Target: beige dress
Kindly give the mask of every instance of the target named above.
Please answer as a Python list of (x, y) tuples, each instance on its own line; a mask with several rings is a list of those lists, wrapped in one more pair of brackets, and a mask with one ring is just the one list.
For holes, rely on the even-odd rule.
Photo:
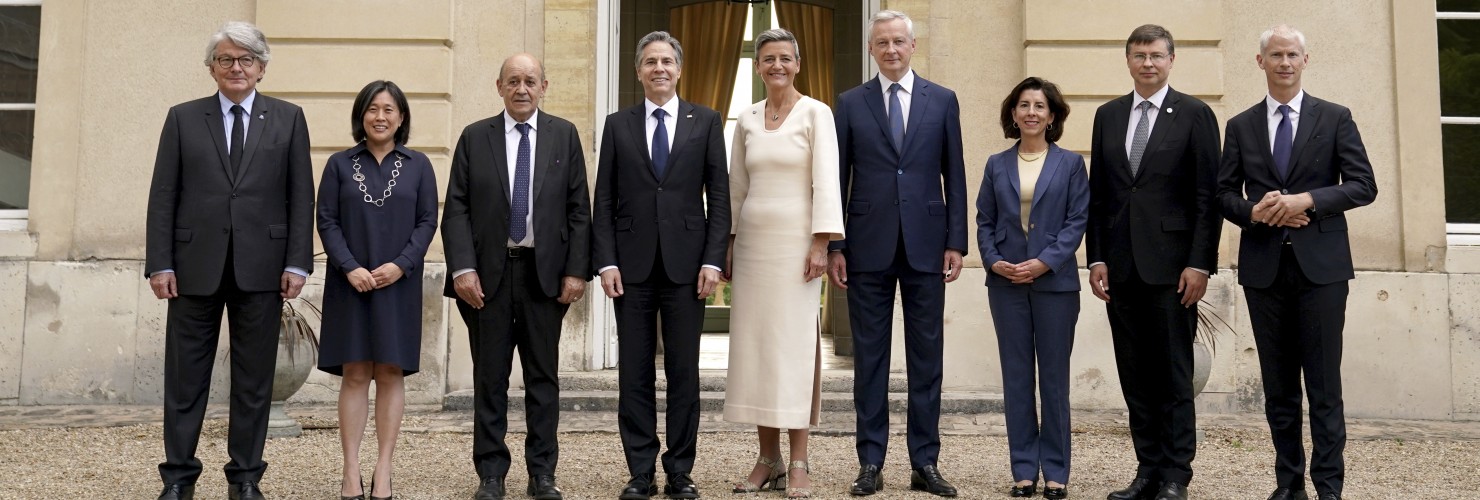
[(820, 368), (819, 312), (822, 278), (805, 281), (806, 259), (814, 234), (828, 234), (831, 240), (842, 240), (844, 229), (838, 171), (839, 163), (835, 126), (829, 107), (804, 95), (776, 130), (766, 130), (764, 100), (741, 112), (734, 135), (730, 175), (732, 234), (736, 237), (732, 259), (732, 311), (724, 420), (785, 429), (802, 429), (818, 424)]

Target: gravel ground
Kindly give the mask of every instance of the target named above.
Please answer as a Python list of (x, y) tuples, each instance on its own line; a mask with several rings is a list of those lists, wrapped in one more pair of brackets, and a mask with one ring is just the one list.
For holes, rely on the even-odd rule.
[[(162, 458), (160, 424), (104, 428), (56, 428), (0, 432), (0, 499), (87, 498), (102, 492), (122, 498), (153, 498), (160, 489), (154, 465)], [(1409, 441), (1390, 439), (1351, 441), (1347, 449), (1347, 499), (1375, 499), (1454, 497), (1480, 496), (1480, 481), (1465, 473), (1480, 467), (1480, 441)], [(1197, 499), (1262, 499), (1272, 487), (1272, 451), (1265, 434), (1244, 429), (1210, 427), (1194, 464), (1197, 474), (1191, 491)], [(403, 500), (469, 498), (477, 483), (470, 464), (471, 436), (461, 432), (404, 432), (397, 450), (396, 497)], [(337, 498), (339, 447), (332, 420), (307, 419), (307, 427), (332, 427), (306, 431), (302, 437), (268, 441), (266, 455), (270, 464), (262, 488), (272, 498)], [(557, 482), (570, 499), (613, 498), (627, 478), (618, 436), (610, 432), (561, 433), (562, 453)], [(1120, 426), (1103, 423), (1076, 425), (1071, 498), (1097, 499), (1126, 482), (1133, 468), (1128, 435)], [(1004, 436), (946, 436), (940, 462), (943, 473), (961, 490), (961, 498), (1004, 498), (1009, 480)], [(747, 472), (754, 460), (753, 435), (742, 433), (704, 433), (699, 436), (701, 454), (693, 474), (706, 498), (732, 498), (728, 484)], [(815, 498), (843, 498), (856, 470), (852, 436), (814, 436), (811, 449)], [(201, 498), (222, 498), (226, 487), (219, 468), (226, 462), (225, 420), (208, 420), (199, 455), (207, 467), (197, 487)], [(889, 460), (885, 468), (885, 490), (874, 498), (935, 498), (908, 490), (908, 468), (903, 435), (891, 437)], [(510, 492), (522, 493), (527, 480), (520, 462), (523, 435), (511, 433), (509, 443), (517, 462), (509, 477)], [(369, 439), (362, 452), (366, 477), (373, 463), (375, 442)], [(433, 417), (408, 416), (404, 425), (415, 429)]]

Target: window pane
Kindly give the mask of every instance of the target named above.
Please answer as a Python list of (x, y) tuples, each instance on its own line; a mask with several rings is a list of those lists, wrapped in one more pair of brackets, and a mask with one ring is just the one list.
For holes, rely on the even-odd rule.
[(1442, 125), (1443, 151), (1446, 210), (1447, 221), (1451, 223), (1480, 223), (1480, 126), (1472, 125)]
[(1436, 5), (1438, 12), (1480, 12), (1480, 0), (1437, 0)]
[(28, 200), (34, 117), (35, 111), (0, 111), (0, 209), (24, 209), (28, 207)]
[(40, 7), (0, 7), (0, 103), (34, 103), (37, 83), (37, 57), (39, 41)]
[(1441, 115), (1446, 116), (1480, 116), (1480, 85), (1475, 84), (1480, 81), (1480, 20), (1438, 20), (1438, 31), (1441, 95)]

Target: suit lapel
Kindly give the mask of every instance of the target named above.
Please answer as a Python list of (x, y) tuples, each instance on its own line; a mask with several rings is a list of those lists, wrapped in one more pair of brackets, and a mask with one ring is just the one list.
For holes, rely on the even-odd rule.
[[(651, 156), (650, 148), (646, 136), (646, 104), (639, 104), (631, 109), (626, 129), (627, 134), (636, 151), (640, 152), (645, 166), (645, 171), (654, 181), (658, 182)], [(672, 155), (670, 153), (670, 162)]]
[(512, 201), (511, 190), (512, 179), (508, 179), (509, 175), (509, 167), (506, 157), (507, 153), (505, 135), (505, 125), (506, 113), (500, 113), (491, 123), (491, 129), (489, 133), (490, 146), (494, 162), (494, 170), (492, 174), (505, 195), (505, 201)]
[[(1009, 157), (1006, 166), (1004, 170), (1010, 185), (1014, 199), (1020, 200), (1021, 196), (1021, 181), (1017, 155), (1019, 151), (1020, 142), (1011, 148), (1013, 156)], [(1006, 205), (1010, 211), (1020, 211), (1020, 209), (1016, 208), (1019, 204), (1007, 203)], [(1015, 215), (1021, 215), (1020, 213)]]
[(902, 148), (905, 151), (909, 151), (914, 137), (918, 135), (916, 132), (925, 115), (929, 112), (929, 102), (931, 94), (930, 88), (930, 82), (916, 75), (915, 84), (911, 98), (911, 109), (906, 127)]
[(1041, 199), (1043, 199), (1048, 187), (1059, 170), (1059, 163), (1063, 158), (1062, 150), (1051, 144), (1050, 145), (1041, 170), (1038, 177), (1032, 199), (1030, 205), (1030, 215), (1035, 210)]
[(269, 99), (258, 93), (251, 115), (243, 118), (250, 123), (247, 129), (241, 165), (237, 170), (234, 184), (240, 182), (244, 177), (247, 170), (251, 167), (254, 155), (257, 150), (262, 138), (272, 127), (273, 120), (267, 119), (271, 116)]
[(1293, 178), (1295, 170), (1301, 166), (1300, 158), (1304, 147), (1310, 140), (1314, 130), (1318, 128), (1321, 117), (1320, 101), (1306, 93), (1303, 99), (1299, 119), (1299, 123), (1293, 141), (1290, 162), (1289, 176)]
[[(694, 132), (695, 124), (693, 118), (694, 105), (680, 99), (678, 113), (675, 117), (675, 131), (673, 141), (670, 145), (670, 153), (667, 167), (669, 175), (673, 175), (677, 157)], [(659, 179), (660, 184), (666, 179), (666, 175), (664, 179)]]
[(555, 169), (545, 167), (559, 162), (558, 158), (552, 161), (551, 153), (554, 136), (552, 128), (553, 120), (541, 110), (538, 121), (540, 126), (536, 131), (536, 138), (534, 156), (531, 166), (531, 174), (533, 178), (533, 192), (531, 198), (531, 211), (533, 205), (538, 198), (545, 180)]
[(213, 140), (219, 157), (222, 174), (230, 183), (234, 184), (235, 180), (231, 175), (226, 142), (227, 141), (224, 122), (219, 110), (219, 99), (213, 95), (205, 106), (204, 113), (205, 126)]
[(884, 100), (879, 89), (878, 77), (875, 77), (864, 84), (864, 100), (866, 105), (878, 123), (880, 134), (879, 139), (892, 146), (889, 148), (893, 150), (892, 141), (889, 136), (889, 129)]
[(1257, 112), (1257, 119), (1249, 120), (1248, 126), (1251, 134), (1256, 140), (1261, 156), (1265, 161), (1264, 162), (1269, 168), (1274, 178), (1279, 179), (1279, 174), (1274, 169), (1272, 150), (1268, 133), (1268, 127), (1269, 111), (1266, 101), (1262, 100), (1254, 106), (1253, 110)]
[(1134, 94), (1129, 94), (1116, 100), (1111, 108), (1109, 120), (1110, 136), (1105, 138), (1112, 152), (1104, 157), (1108, 159), (1117, 159), (1123, 161), (1125, 166), (1113, 170), (1123, 172), (1129, 179), (1129, 161), (1128, 152), (1125, 147), (1125, 138), (1128, 131), (1128, 122), (1131, 113), (1130, 108)]
[(1175, 108), (1180, 104), (1181, 94), (1169, 88), (1162, 105), (1157, 111), (1159, 115), (1148, 139), (1142, 158), (1142, 164), (1138, 170), (1135, 178), (1140, 179), (1151, 165), (1146, 161), (1158, 148), (1170, 129), (1174, 128), (1176, 119)]

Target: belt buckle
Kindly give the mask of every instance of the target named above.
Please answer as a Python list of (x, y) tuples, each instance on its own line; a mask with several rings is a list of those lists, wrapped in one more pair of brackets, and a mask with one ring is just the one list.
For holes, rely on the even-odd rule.
[(506, 247), (506, 256), (509, 258), (521, 258), (523, 253), (525, 249), (524, 247), (515, 246), (513, 247)]

